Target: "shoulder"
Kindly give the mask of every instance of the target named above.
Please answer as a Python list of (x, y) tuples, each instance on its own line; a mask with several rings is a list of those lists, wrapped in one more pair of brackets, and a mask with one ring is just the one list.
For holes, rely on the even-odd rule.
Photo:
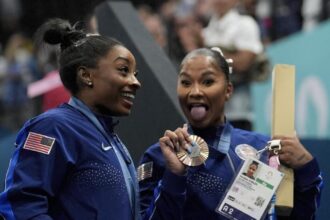
[(48, 127), (57, 126), (64, 126), (67, 124), (78, 124), (76, 120), (78, 120), (82, 115), (79, 111), (75, 109), (71, 106), (67, 104), (63, 104), (56, 108), (47, 111), (33, 118), (26, 122), (25, 126), (38, 126), (44, 126)]
[(58, 107), (45, 112), (27, 121), (24, 125), (19, 132), (17, 137), (18, 141), (26, 138), (30, 131), (32, 132), (52, 137), (66, 136), (72, 130), (74, 130), (82, 124), (78, 121), (80, 120), (82, 121), (82, 116), (77, 110), (70, 106), (65, 104)]

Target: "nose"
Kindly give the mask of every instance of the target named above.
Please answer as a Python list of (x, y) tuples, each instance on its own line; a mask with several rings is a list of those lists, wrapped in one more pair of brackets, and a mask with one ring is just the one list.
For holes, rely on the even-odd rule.
[(141, 83), (139, 81), (136, 77), (137, 76), (133, 75), (130, 77), (130, 85), (134, 87), (135, 89), (139, 89), (141, 87)]
[(194, 84), (191, 88), (189, 95), (193, 97), (199, 97), (203, 95), (201, 94), (203, 94), (201, 89), (199, 85), (198, 84)]

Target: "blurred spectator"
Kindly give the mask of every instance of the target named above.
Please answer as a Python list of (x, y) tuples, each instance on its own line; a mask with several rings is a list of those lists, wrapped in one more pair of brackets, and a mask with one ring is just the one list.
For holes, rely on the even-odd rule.
[(322, 0), (321, 10), (320, 15), (320, 21), (323, 21), (329, 18), (330, 16), (330, 0)]
[[(44, 93), (42, 100), (42, 110), (43, 112), (48, 110), (54, 108), (63, 103), (67, 103), (68, 102), (70, 98), (70, 94), (63, 85), (62, 83), (57, 83), (58, 86)], [(45, 75), (44, 80), (51, 80), (55, 83), (56, 82), (61, 82), (59, 74), (60, 73), (56, 70), (50, 72)]]
[(180, 11), (176, 13), (175, 22), (175, 31), (177, 34), (180, 42), (183, 47), (185, 54), (195, 49), (199, 48), (203, 46), (203, 40), (201, 34), (201, 33), (203, 26), (201, 21), (190, 11)]
[(48, 110), (68, 101), (70, 97), (70, 93), (66, 90), (61, 81), (60, 76), (58, 71), (57, 54), (57, 48), (49, 46), (45, 46), (41, 47), (36, 47), (37, 60), (39, 68), (43, 75), (44, 75), (41, 80), (31, 83), (28, 88), (28, 94), (30, 98), (34, 98), (42, 94), (41, 107), (41, 111), (43, 112)]
[(167, 37), (166, 28), (160, 16), (153, 12), (152, 9), (145, 5), (143, 5), (138, 8), (138, 11), (140, 18), (144, 24), (147, 29), (151, 34), (160, 47), (164, 49), (166, 52), (167, 42)]
[(234, 125), (232, 126), (248, 130), (253, 130), (252, 121), (253, 113), (252, 108), (252, 104), (250, 88), (250, 82), (252, 74), (252, 68), (256, 61), (257, 56), (263, 52), (263, 46), (260, 37), (260, 33), (258, 25), (251, 16), (244, 15), (240, 15), (236, 7), (238, 3), (238, 0), (213, 0), (213, 6), (214, 12), (208, 25), (203, 31), (204, 42), (207, 47), (219, 47), (223, 50), (225, 57), (233, 59), (233, 73), (231, 77), (234, 85), (234, 92), (225, 109), (227, 118)]
[(321, 14), (322, 0), (303, 0), (302, 12), (303, 20), (303, 30), (306, 31), (312, 30), (316, 26), (317, 26), (321, 19)]
[(240, 13), (252, 16), (254, 18), (257, 20), (256, 9), (256, 5), (257, 7), (258, 0), (240, 0), (240, 1), (239, 7)]
[(187, 53), (195, 49), (199, 48), (203, 46), (203, 41), (201, 33), (203, 26), (201, 21), (190, 11), (185, 11), (177, 10), (174, 17), (173, 22), (173, 27), (169, 51), (169, 55), (176, 65), (177, 67), (180, 62)]
[(0, 43), (6, 43), (8, 39), (14, 32), (18, 31), (19, 23), (19, 19), (21, 18), (22, 10), (21, 5), (19, 0), (0, 0), (0, 33), (1, 31), (0, 39)]
[(34, 115), (34, 107), (32, 102), (28, 99), (26, 90), (29, 83), (38, 77), (38, 73), (35, 60), (32, 53), (32, 45), (31, 40), (18, 33), (11, 36), (5, 49), (4, 56), (6, 64), (5, 73), (3, 81), (3, 90), (1, 99), (5, 112), (4, 124), (9, 128), (15, 130), (22, 126), (22, 123), (28, 118)]
[(302, 29), (303, 20), (302, 13), (301, 14), (303, 0), (259, 0), (256, 10), (257, 17), (259, 18), (262, 25), (265, 29), (264, 36), (266, 38), (271, 42), (288, 36)]
[(212, 1), (208, 0), (196, 0), (196, 3), (194, 9), (194, 13), (199, 19), (202, 23), (203, 27), (207, 25), (212, 14)]

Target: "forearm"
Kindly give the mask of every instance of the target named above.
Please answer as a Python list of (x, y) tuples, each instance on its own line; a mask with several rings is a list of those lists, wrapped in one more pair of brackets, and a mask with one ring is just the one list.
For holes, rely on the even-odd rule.
[(300, 169), (295, 170), (295, 180), (294, 203), (294, 208), (291, 214), (291, 219), (314, 219), (317, 210), (319, 206), (321, 193), (323, 186), (323, 181), (319, 167), (317, 162), (315, 158)]
[[(182, 218), (182, 211), (186, 193), (186, 177), (178, 176), (174, 174), (170, 173), (170, 171), (165, 171), (164, 175), (162, 179), (154, 189), (153, 197), (150, 203), (148, 208), (142, 211), (143, 219), (151, 219), (155, 220), (162, 219), (173, 219), (173, 220)], [(142, 201), (146, 199), (141, 197)]]

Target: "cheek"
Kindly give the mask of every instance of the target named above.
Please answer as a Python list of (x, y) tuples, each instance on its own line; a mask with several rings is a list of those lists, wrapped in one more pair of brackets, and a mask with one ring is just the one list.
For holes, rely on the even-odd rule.
[(177, 89), (177, 96), (180, 102), (183, 102), (186, 96), (186, 92), (185, 91), (182, 87), (178, 86)]
[[(98, 96), (108, 100), (113, 100), (118, 94), (118, 90), (117, 85), (107, 81), (104, 81), (100, 83), (98, 88)], [(95, 98), (97, 98), (96, 96)]]
[(218, 100), (217, 101), (217, 103), (222, 104), (223, 104), (223, 103), (227, 98), (228, 94), (224, 88), (222, 87), (217, 89), (216, 89), (213, 94), (214, 99)]

